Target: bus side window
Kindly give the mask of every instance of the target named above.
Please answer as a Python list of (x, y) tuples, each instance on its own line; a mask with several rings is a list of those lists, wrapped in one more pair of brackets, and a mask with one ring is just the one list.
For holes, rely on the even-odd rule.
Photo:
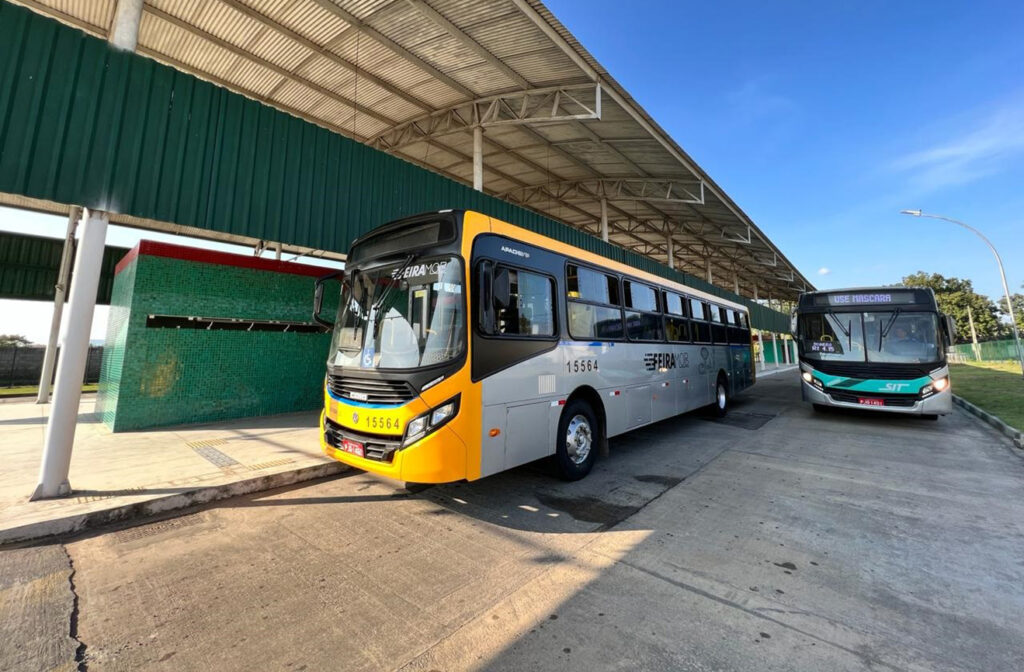
[(627, 334), (630, 340), (645, 341), (664, 341), (663, 324), (659, 309), (658, 292), (650, 286), (629, 280), (623, 281), (626, 326)]
[(708, 324), (709, 312), (709, 306), (705, 302), (691, 298), (689, 300), (691, 311), (692, 320), (691, 325), (692, 334), (694, 342), (701, 343), (711, 343), (710, 325)]
[(725, 325), (724, 309), (714, 304), (710, 304), (711, 330), (712, 341), (717, 344), (724, 344), (728, 343), (727, 331)]
[(682, 343), (691, 342), (690, 325), (686, 318), (685, 304), (679, 295), (669, 292), (664, 292), (666, 338), (669, 342)]
[(575, 339), (581, 340), (604, 339), (615, 340), (622, 339), (624, 335), (618, 277), (606, 274), (573, 264), (566, 265), (567, 318), (570, 335)]
[(509, 304), (504, 307), (494, 305), (494, 335), (529, 337), (551, 337), (555, 335), (554, 303), (554, 279), (539, 274), (507, 267), (499, 266), (498, 268), (507, 271), (509, 278)]

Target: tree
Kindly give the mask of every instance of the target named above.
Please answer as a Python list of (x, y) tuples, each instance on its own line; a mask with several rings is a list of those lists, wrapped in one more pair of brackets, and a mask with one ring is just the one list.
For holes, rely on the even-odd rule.
[(997, 306), (991, 299), (974, 291), (971, 281), (953, 277), (947, 278), (939, 274), (930, 274), (920, 271), (914, 274), (903, 278), (903, 285), (911, 287), (930, 287), (934, 292), (940, 310), (954, 318), (957, 328), (957, 343), (967, 343), (971, 341), (971, 334), (968, 315), (968, 306), (972, 315), (977, 336), (979, 341), (993, 340), (999, 337), (1002, 331)]
[[(1010, 295), (1018, 329), (1024, 331), (1024, 294), (1018, 293)], [(1001, 297), (998, 303), (1000, 313), (1009, 317), (1009, 311), (1007, 307), (1006, 297)]]
[(0, 334), (0, 347), (23, 347), (31, 344), (31, 342), (24, 336), (12, 334)]

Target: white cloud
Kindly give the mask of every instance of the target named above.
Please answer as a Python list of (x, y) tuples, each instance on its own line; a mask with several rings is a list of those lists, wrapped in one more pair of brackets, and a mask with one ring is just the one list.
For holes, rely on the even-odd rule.
[(1017, 99), (966, 123), (960, 120), (960, 129), (944, 129), (947, 138), (921, 150), (914, 151), (899, 157), (890, 164), (894, 171), (906, 174), (912, 187), (919, 192), (928, 192), (951, 186), (966, 184), (1001, 171), (1010, 159), (1024, 152), (1024, 100)]
[(823, 276), (827, 275), (831, 273), (830, 269), (826, 267), (822, 267), (818, 269), (818, 274)]

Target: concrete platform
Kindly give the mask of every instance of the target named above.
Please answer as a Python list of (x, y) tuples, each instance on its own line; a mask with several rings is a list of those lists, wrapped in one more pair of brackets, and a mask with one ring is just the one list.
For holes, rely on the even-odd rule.
[(81, 403), (70, 477), (73, 493), (70, 497), (34, 502), (27, 501), (37, 482), (49, 405), (37, 405), (32, 398), (0, 403), (0, 545), (77, 531), (113, 522), (153, 514), (231, 496), (277, 487), (341, 472), (345, 467), (320, 453), (317, 435), (317, 412), (279, 415), (141, 432), (111, 433), (94, 413), (95, 395), (85, 395)]

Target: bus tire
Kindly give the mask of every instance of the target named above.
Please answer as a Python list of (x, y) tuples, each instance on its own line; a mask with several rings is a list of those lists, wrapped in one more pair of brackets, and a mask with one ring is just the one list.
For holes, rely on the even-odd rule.
[(715, 395), (715, 399), (713, 403), (714, 410), (717, 417), (723, 417), (728, 413), (729, 407), (729, 403), (728, 384), (725, 376), (720, 373), (716, 382)]
[(556, 440), (555, 462), (561, 478), (568, 481), (574, 481), (582, 479), (591, 471), (603, 439), (601, 428), (596, 415), (589, 404), (581, 399), (573, 399), (565, 407), (560, 418)]

